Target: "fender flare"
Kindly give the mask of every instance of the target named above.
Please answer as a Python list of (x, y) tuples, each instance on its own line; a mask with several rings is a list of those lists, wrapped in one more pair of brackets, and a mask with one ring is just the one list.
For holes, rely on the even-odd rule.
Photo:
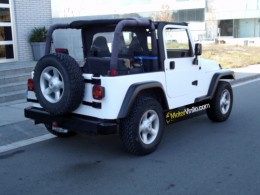
[(235, 71), (227, 70), (225, 71), (219, 72), (214, 74), (211, 80), (211, 81), (208, 92), (207, 97), (209, 97), (211, 99), (214, 97), (218, 84), (221, 79), (228, 79), (230, 80), (235, 79), (234, 72)]
[[(118, 115), (118, 118), (124, 118), (128, 115), (133, 104), (138, 95), (143, 91), (147, 89), (151, 89), (160, 88), (164, 93), (164, 90), (162, 84), (158, 82), (154, 81), (150, 82), (143, 82), (134, 84), (129, 87), (122, 104)], [(166, 97), (165, 97), (164, 97), (166, 101), (167, 107), (169, 107), (168, 104)], [(164, 95), (165, 96), (165, 92)]]

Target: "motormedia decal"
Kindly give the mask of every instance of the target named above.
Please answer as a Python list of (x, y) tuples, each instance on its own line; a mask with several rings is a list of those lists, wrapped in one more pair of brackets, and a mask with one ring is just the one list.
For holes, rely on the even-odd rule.
[(184, 108), (177, 109), (171, 110), (166, 112), (165, 115), (166, 124), (169, 124), (174, 122), (177, 121), (182, 118), (189, 117), (189, 115), (191, 115), (205, 110), (210, 108), (210, 104), (208, 103), (206, 104), (195, 106), (196, 105), (190, 106), (188, 106)]

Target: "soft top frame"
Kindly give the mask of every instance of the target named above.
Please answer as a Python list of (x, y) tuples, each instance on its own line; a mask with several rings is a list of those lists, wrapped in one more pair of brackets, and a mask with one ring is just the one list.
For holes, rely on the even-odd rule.
[(155, 30), (158, 26), (160, 24), (165, 24), (163, 25), (170, 24), (179, 25), (183, 25), (187, 26), (187, 23), (183, 23), (161, 22), (154, 22), (148, 19), (144, 18), (126, 18), (125, 19), (121, 19), (89, 20), (80, 20), (74, 21), (69, 24), (55, 24), (51, 26), (50, 27), (46, 35), (46, 42), (45, 55), (51, 54), (50, 53), (51, 48), (52, 36), (53, 32), (58, 29), (87, 29), (90, 27), (100, 26), (104, 26), (104, 28), (113, 26), (115, 27), (113, 45), (110, 66), (110, 71), (116, 71), (117, 69), (117, 59), (119, 51), (120, 40), (120, 36), (122, 31), (124, 27), (144, 27), (150, 30), (151, 34), (152, 44), (152, 51), (153, 55), (156, 55), (158, 50), (157, 49), (157, 43)]

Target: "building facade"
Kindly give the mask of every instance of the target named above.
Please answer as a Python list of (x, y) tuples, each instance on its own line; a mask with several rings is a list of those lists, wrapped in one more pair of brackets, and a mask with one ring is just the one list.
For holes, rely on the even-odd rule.
[(117, 7), (109, 9), (110, 2), (103, 0), (96, 1), (78, 0), (73, 1), (53, 0), (0, 0), (0, 63), (19, 61), (29, 61), (33, 60), (31, 47), (28, 41), (28, 37), (32, 29), (36, 27), (48, 27), (53, 23), (60, 21), (70, 21), (74, 19), (112, 18), (139, 16), (155, 19), (160, 19), (162, 13), (166, 14), (169, 20), (179, 22), (188, 22), (193, 34), (194, 40), (209, 39), (214, 39), (223, 37), (238, 38), (260, 37), (260, 0), (242, 0), (244, 1), (231, 0), (162, 0), (158, 2), (158, 0), (147, 0), (143, 1), (135, 0), (125, 0), (123, 1), (117, 0)]
[(205, 20), (208, 32), (208, 35), (212, 34), (214, 36), (226, 37), (241, 38), (260, 37), (260, 0), (245, 0), (241, 1), (233, 0), (206, 0), (206, 16)]
[[(111, 9), (101, 9), (103, 4), (105, 8), (108, 6), (107, 1), (100, 0), (96, 2), (92, 1), (77, 0), (77, 5), (68, 4), (67, 8), (64, 3), (62, 7), (58, 7), (54, 4), (53, 9), (55, 12), (54, 17), (62, 18), (75, 17), (88, 17), (92, 18), (98, 15), (106, 14), (107, 15), (114, 15), (114, 17), (129, 17), (138, 15), (139, 16), (146, 17), (154, 19), (154, 16), (160, 16), (160, 12), (164, 12), (168, 12), (170, 16), (170, 20), (180, 22), (188, 22), (192, 31), (195, 40), (204, 39), (212, 39), (229, 37), (230, 38), (245, 38), (260, 37), (260, 0), (245, 0), (241, 1), (233, 0), (163, 0), (160, 1), (156, 0), (146, 0), (141, 2), (134, 0), (130, 1), (126, 0), (122, 1), (113, 0), (118, 3)], [(51, 0), (57, 2), (62, 0)], [(89, 10), (85, 8), (89, 6)]]
[(32, 52), (31, 47), (28, 41), (28, 37), (32, 29), (36, 27), (41, 27), (46, 26), (47, 28), (51, 25), (52, 21), (51, 4), (51, 0), (0, 0), (0, 63), (3, 63), (17, 61), (29, 61), (33, 60)]

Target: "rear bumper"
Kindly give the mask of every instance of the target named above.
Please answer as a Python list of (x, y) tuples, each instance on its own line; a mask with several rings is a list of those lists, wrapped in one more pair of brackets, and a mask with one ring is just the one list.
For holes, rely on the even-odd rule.
[(59, 127), (73, 131), (82, 133), (93, 134), (102, 134), (104, 135), (109, 134), (113, 134), (117, 133), (118, 129), (118, 123), (115, 122), (117, 121), (111, 120), (103, 120), (84, 116), (75, 114), (71, 114), (59, 116), (53, 116), (49, 114), (49, 113), (42, 109), (33, 107), (27, 107), (29, 108), (25, 108), (24, 113), (25, 117), (34, 120), (36, 124), (40, 123), (47, 124), (51, 124), (55, 121), (57, 123)]

